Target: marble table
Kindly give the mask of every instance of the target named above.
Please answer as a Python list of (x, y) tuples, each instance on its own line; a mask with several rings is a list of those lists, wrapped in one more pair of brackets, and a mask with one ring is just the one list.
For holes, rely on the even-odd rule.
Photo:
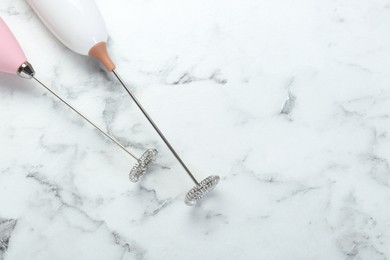
[(2, 73), (0, 78), (0, 260), (36, 260), (221, 259), (310, 260), (364, 259), (373, 260), (390, 259), (390, 135), (390, 2), (386, 0), (364, 0), (326, 1), (298, 0), (285, 1), (261, 0), (137, 0), (97, 1), (110, 31), (109, 50), (117, 64), (119, 72), (199, 179), (217, 173), (222, 180), (213, 193), (195, 207), (187, 207), (182, 200), (193, 184), (120, 86), (96, 61), (73, 53), (56, 40), (41, 23), (23, 0), (1, 0), (0, 14), (18, 38), (39, 77), (132, 151), (140, 155), (146, 148), (158, 148), (159, 156), (150, 173), (138, 184), (129, 183), (128, 174), (135, 161), (92, 128), (35, 82)]

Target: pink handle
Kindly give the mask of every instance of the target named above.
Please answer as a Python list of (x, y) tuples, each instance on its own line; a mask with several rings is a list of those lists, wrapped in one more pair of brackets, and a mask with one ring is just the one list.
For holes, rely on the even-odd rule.
[(12, 32), (10, 30), (1, 17), (0, 18), (0, 71), (13, 74), (17, 74), (18, 69), (23, 63), (27, 61), (27, 60), (23, 51)]

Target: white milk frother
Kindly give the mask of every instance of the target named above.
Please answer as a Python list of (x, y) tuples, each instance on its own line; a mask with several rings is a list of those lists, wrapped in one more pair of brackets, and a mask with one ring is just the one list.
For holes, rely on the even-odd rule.
[(185, 201), (186, 205), (194, 205), (218, 184), (220, 177), (216, 175), (212, 175), (199, 182), (197, 180), (177, 153), (146, 111), (131, 91), (118, 74), (115, 65), (108, 54), (106, 44), (108, 35), (104, 20), (98, 8), (93, 0), (26, 0), (43, 22), (56, 37), (65, 45), (70, 49), (77, 53), (94, 57), (100, 61), (108, 71), (113, 73), (155, 130), (196, 185), (187, 193)]

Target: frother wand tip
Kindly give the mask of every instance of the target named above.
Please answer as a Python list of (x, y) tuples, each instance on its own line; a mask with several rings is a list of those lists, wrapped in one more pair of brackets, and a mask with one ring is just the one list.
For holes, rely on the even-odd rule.
[(100, 61), (107, 70), (111, 72), (114, 70), (115, 70), (116, 66), (110, 57), (107, 50), (107, 46), (106, 42), (100, 42), (96, 44), (89, 50), (88, 55), (95, 58)]

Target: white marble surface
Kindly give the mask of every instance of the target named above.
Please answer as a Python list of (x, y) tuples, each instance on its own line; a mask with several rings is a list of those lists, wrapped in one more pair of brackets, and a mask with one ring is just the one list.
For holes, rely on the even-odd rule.
[(284, 1), (264, 0), (139, 0), (97, 1), (105, 17), (110, 33), (109, 47), (119, 71), (198, 177), (203, 178), (217, 173), (223, 178), (217, 189), (201, 204), (193, 208), (184, 205), (183, 197), (193, 184), (117, 83), (105, 73), (95, 61), (73, 53), (61, 45), (43, 26), (23, 0), (1, 0), (0, 14), (13, 30), (35, 68), (38, 76), (136, 153), (141, 154), (145, 148), (158, 148), (160, 156), (151, 173), (138, 184), (129, 183), (127, 175), (135, 161), (96, 132), (34, 82), (1, 73), (0, 83), (0, 260), (54, 260), (203, 259), (265, 259), (269, 260), (354, 259), (390, 259), (390, 165), (390, 0), (354, 0), (336, 1), (288, 0)]

